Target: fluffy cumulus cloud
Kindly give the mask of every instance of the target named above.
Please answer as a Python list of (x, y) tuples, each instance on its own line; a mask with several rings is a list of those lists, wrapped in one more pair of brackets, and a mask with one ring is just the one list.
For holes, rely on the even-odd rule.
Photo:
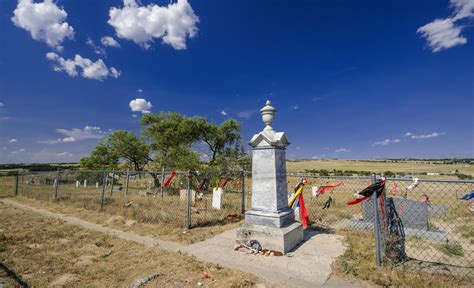
[(219, 113), (223, 116), (225, 116), (229, 114), (224, 110), (223, 110)]
[(74, 77), (78, 76), (79, 74), (84, 78), (102, 81), (108, 77), (118, 78), (122, 72), (113, 67), (108, 68), (105, 64), (102, 59), (98, 59), (98, 60), (94, 62), (88, 58), (84, 58), (77, 54), (75, 55), (74, 59), (66, 59), (53, 52), (51, 52), (46, 55), (47, 59), (52, 61), (55, 63), (53, 69), (58, 72), (66, 72), (69, 76)]
[(106, 132), (102, 131), (100, 127), (92, 126), (86, 126), (83, 128), (75, 128), (70, 130), (61, 128), (57, 129), (56, 128), (56, 132), (66, 137), (64, 137), (51, 140), (44, 140), (36, 141), (40, 144), (48, 144), (50, 145), (62, 143), (70, 143), (78, 141), (86, 140), (91, 139), (99, 139), (105, 136)]
[(109, 36), (105, 36), (101, 38), (101, 44), (104, 46), (108, 47), (112, 47), (119, 48), (120, 46), (120, 45), (113, 37)]
[(14, 139), (11, 139), (7, 142), (11, 143), (15, 143), (19, 141), (18, 140), (13, 138)]
[(16, 8), (13, 13), (14, 15), (11, 19), (14, 24), (18, 27), (24, 29), (30, 33), (33, 39), (46, 42), (50, 46), (60, 50), (62, 49), (61, 43), (67, 38), (72, 39), (74, 38), (74, 29), (65, 21), (68, 15), (64, 9), (58, 6), (51, 0), (46, 0), (36, 3), (31, 0), (19, 0)]
[(378, 141), (372, 144), (372, 146), (386, 146), (390, 144), (396, 143), (400, 143), (401, 141), (398, 139), (392, 139), (394, 140), (388, 139), (384, 139), (386, 140)]
[(186, 39), (195, 37), (197, 33), (197, 24), (199, 20), (187, 0), (179, 0), (164, 7), (152, 3), (146, 6), (139, 5), (136, 0), (123, 0), (123, 8), (112, 7), (109, 12), (109, 18), (108, 23), (115, 28), (116, 35), (121, 38), (130, 40), (147, 49), (155, 39), (161, 39), (163, 43), (167, 44), (178, 50), (182, 49), (186, 49)]
[(467, 44), (467, 38), (461, 35), (462, 30), (467, 26), (460, 23), (466, 19), (474, 18), (474, 0), (451, 0), (451, 6), (454, 8), (454, 12), (452, 16), (444, 19), (437, 19), (417, 29), (417, 32), (421, 34), (427, 41), (428, 45), (434, 53), (459, 45)]
[(133, 112), (150, 113), (150, 109), (152, 108), (152, 103), (148, 101), (147, 101), (144, 99), (138, 98), (131, 101), (130, 100), (129, 106)]
[(404, 136), (404, 137), (408, 137), (412, 139), (426, 139), (438, 137), (443, 135), (446, 133), (440, 132), (435, 132), (427, 134), (416, 134), (409, 132), (407, 132)]

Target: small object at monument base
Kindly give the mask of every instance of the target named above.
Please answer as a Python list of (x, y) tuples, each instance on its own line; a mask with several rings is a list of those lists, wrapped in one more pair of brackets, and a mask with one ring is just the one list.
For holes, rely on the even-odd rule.
[(303, 232), (303, 226), (299, 223), (295, 222), (288, 226), (279, 228), (260, 225), (247, 224), (247, 223), (237, 229), (237, 242), (244, 244), (249, 240), (257, 240), (264, 248), (269, 250), (280, 251), (284, 254), (288, 253), (290, 251), (303, 241), (304, 237)]

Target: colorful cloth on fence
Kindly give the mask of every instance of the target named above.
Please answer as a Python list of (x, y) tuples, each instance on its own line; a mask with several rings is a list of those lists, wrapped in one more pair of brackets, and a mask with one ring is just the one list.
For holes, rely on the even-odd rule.
[(313, 194), (313, 197), (318, 197), (328, 190), (332, 189), (341, 185), (342, 185), (342, 182), (339, 183), (334, 185), (328, 185), (319, 187)]
[(163, 187), (166, 187), (170, 185), (171, 183), (171, 182), (175, 176), (177, 174), (173, 171), (172, 171), (168, 179), (163, 183)]
[(196, 187), (196, 191), (198, 191), (202, 190), (202, 189), (206, 183), (207, 181), (207, 179), (205, 178), (201, 180)]
[(474, 199), (474, 191), (471, 191), (471, 193), (466, 194), (462, 197), (459, 199), (464, 200), (469, 200)]
[(330, 195), (324, 204), (323, 208), (322, 208), (323, 210), (326, 209), (330, 208), (331, 205), (333, 200), (331, 196)]
[(228, 184), (229, 178), (225, 178), (221, 180), (219, 186), (221, 188), (226, 188), (224, 187)]
[(385, 184), (386, 180), (382, 179), (377, 182), (373, 184), (370, 185), (360, 192), (357, 195), (362, 196), (352, 200), (351, 200), (346, 203), (348, 205), (353, 205), (364, 201), (368, 199), (373, 195), (375, 194), (377, 198), (378, 197), (379, 197), (385, 188)]

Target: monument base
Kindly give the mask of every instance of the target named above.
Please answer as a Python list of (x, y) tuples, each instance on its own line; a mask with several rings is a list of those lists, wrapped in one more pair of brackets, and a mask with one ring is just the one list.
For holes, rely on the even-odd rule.
[(296, 222), (288, 226), (281, 228), (271, 227), (259, 225), (245, 224), (237, 229), (237, 243), (244, 243), (248, 240), (257, 240), (261, 244), (262, 248), (281, 252), (285, 254), (289, 252), (303, 241), (304, 237), (302, 224)]
[(294, 210), (286, 206), (285, 208), (278, 211), (266, 211), (253, 208), (249, 209), (245, 214), (245, 220), (246, 224), (253, 225), (260, 225), (274, 227), (278, 228), (287, 226), (295, 222)]

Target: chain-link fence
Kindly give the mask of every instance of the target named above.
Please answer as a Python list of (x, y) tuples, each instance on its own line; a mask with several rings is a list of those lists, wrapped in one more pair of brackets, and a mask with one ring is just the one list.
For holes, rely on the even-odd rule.
[(469, 194), (474, 193), (474, 181), (454, 180), (408, 179), (390, 178), (386, 179), (384, 192), (377, 198), (373, 196), (357, 205), (347, 205), (347, 202), (358, 197), (358, 193), (378, 179), (373, 177), (340, 177), (334, 176), (322, 177), (309, 174), (294, 174), (288, 173), (289, 194), (294, 193), (293, 188), (303, 177), (308, 180), (303, 193), (308, 216), (312, 226), (323, 230), (335, 232), (343, 230), (348, 231), (354, 230), (375, 233), (377, 261), (379, 266), (405, 263), (424, 270), (474, 278), (474, 199), (469, 200)]
[(34, 172), (24, 173), (12, 176), (7, 180), (6, 176), (0, 178), (0, 186), (7, 196), (17, 195), (44, 201), (51, 200), (68, 206), (120, 216), (145, 224), (162, 224), (188, 228), (219, 225), (238, 221), (242, 219), (247, 199), (245, 179), (247, 174), (243, 171), (212, 172), (148, 171), (118, 171), (60, 170), (51, 172)]

